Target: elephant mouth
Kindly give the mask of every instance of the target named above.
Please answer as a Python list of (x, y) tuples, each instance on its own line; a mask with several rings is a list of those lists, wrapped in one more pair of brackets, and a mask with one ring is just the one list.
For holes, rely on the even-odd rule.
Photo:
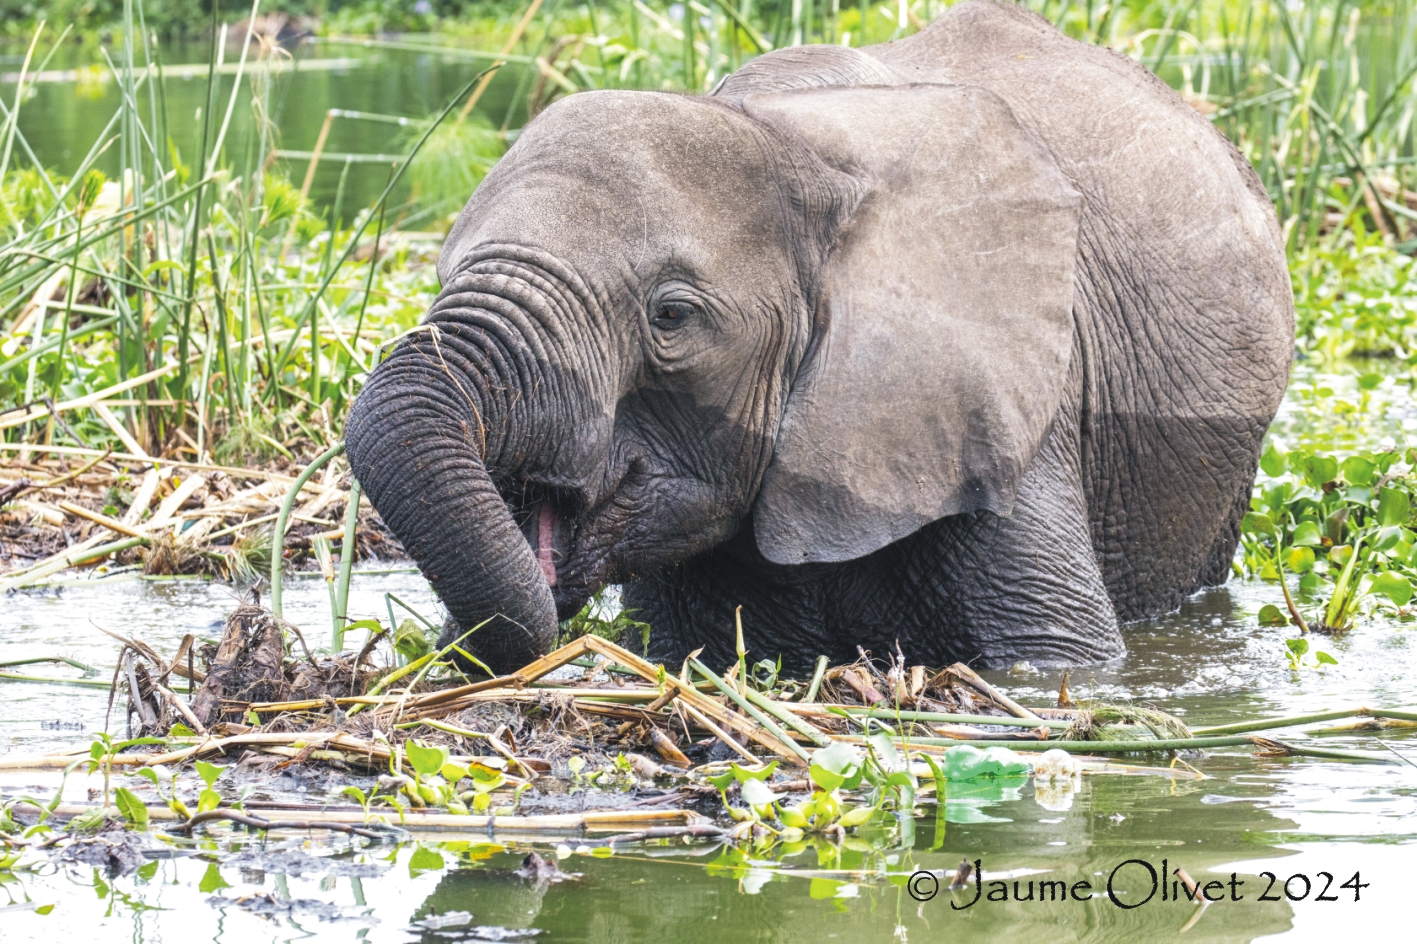
[(533, 486), (506, 501), (514, 520), (533, 553), (538, 567), (557, 603), (558, 611), (573, 613), (581, 607), (588, 593), (575, 553), (577, 531), (575, 509), (580, 507), (577, 496), (568, 491)]

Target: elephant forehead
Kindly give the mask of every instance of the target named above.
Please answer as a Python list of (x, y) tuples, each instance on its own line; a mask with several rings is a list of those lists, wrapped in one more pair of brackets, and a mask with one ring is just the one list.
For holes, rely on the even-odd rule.
[(727, 280), (745, 275), (744, 268), (762, 268), (766, 251), (775, 245), (782, 256), (786, 231), (779, 175), (769, 144), (752, 122), (725, 107), (663, 93), (594, 92), (574, 95), (551, 106), (531, 124), (469, 200), (443, 248), (438, 270), (444, 279), (470, 251), (492, 243), (532, 246), (573, 264), (584, 263), (603, 275), (607, 266), (647, 275), (663, 270), (667, 259), (703, 278)]

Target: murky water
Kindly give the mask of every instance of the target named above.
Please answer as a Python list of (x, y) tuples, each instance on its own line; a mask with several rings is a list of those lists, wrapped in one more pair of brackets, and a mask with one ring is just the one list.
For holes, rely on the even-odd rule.
[[(1308, 758), (1265, 759), (1237, 747), (1190, 759), (1208, 777), (1203, 781), (1111, 775), (1088, 776), (1077, 795), (1058, 797), (1026, 785), (934, 820), (934, 809), (893, 842), (876, 833), (851, 837), (839, 850), (824, 843), (759, 859), (709, 844), (626, 847), (608, 859), (575, 852), (588, 838), (532, 842), (498, 834), (447, 835), (354, 851), (342, 840), (281, 837), (172, 843), (134, 875), (109, 880), (88, 867), (47, 865), (0, 882), (0, 940), (129, 939), (135, 941), (365, 941), (534, 940), (538, 942), (1023, 940), (1170, 941), (1186, 924), (1185, 940), (1330, 940), (1354, 930), (1403, 929), (1417, 868), (1417, 766), (1357, 764)], [(1339, 665), (1293, 672), (1284, 663), (1284, 629), (1258, 626), (1254, 613), (1278, 597), (1272, 584), (1236, 582), (1197, 595), (1174, 614), (1126, 629), (1129, 655), (1113, 663), (1073, 671), (1072, 694), (1136, 698), (1182, 715), (1191, 726), (1356, 706), (1417, 707), (1417, 622), (1370, 617), (1345, 637), (1322, 641)], [(234, 599), (229, 588), (200, 581), (153, 583), (119, 577), (18, 594), (0, 601), (0, 658), (60, 653), (109, 670), (117, 646), (92, 624), (135, 634), (169, 652), (185, 632), (210, 635)], [(0, 682), (0, 755), (86, 743), (106, 712), (106, 691)], [(973, 889), (917, 902), (905, 885), (914, 869), (952, 869), (965, 859), (983, 861), (986, 896), (1005, 880), (1010, 901), (972, 900)], [(355, 616), (384, 616), (386, 591), (431, 612), (432, 596), (416, 574), (357, 577), (351, 607)], [(1408, 386), (1401, 377), (1384, 383), (1362, 429), (1330, 432), (1365, 442), (1406, 433)], [(1151, 889), (1146, 865), (1183, 868), (1220, 899), (1201, 912), (1184, 901), (1137, 902)], [(286, 614), (324, 642), (329, 606), (322, 581), (301, 579), (289, 586)], [(576, 877), (540, 888), (512, 874), (529, 848), (550, 856), (558, 841), (568, 843), (561, 866)], [(989, 678), (1025, 702), (1048, 704), (1056, 696), (1057, 674), (1018, 668)], [(1399, 731), (1319, 737), (1322, 745), (1392, 750), (1417, 764), (1417, 736)], [(1297, 393), (1281, 422), (1280, 435), (1297, 435), (1321, 422)], [(58, 774), (0, 775), (0, 789), (48, 795)], [(283, 867), (250, 857), (290, 847), (314, 856)], [(450, 912), (470, 912), (469, 923), (437, 930), (410, 924)], [(1305, 375), (1295, 386), (1326, 384), (1345, 396), (1347, 379)], [(79, 799), (97, 783), (76, 775), (67, 794)], [(39, 667), (36, 673), (78, 675), (71, 669)]]

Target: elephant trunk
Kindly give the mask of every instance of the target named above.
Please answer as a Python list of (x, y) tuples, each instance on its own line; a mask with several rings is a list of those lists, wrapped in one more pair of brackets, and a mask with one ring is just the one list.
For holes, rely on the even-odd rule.
[[(507, 429), (506, 379), (487, 374), (489, 365), (507, 362), (485, 348), (486, 336), (443, 323), (406, 339), (374, 372), (352, 408), (346, 427), (347, 452), (353, 473), (384, 520), (432, 584), (452, 617), (439, 644), (445, 645), (487, 620), (460, 644), (498, 673), (513, 671), (550, 649), (557, 630), (557, 614), (550, 587), (555, 572), (547, 555), (537, 553), (523, 535), (489, 473), (499, 458), (489, 454), (489, 431)], [(492, 450), (500, 449), (502, 436), (494, 436)]]

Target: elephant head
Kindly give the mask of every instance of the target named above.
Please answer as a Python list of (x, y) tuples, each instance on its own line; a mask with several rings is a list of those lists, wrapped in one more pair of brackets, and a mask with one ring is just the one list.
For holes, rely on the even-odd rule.
[(538, 115), (473, 195), (445, 242), (438, 265), (443, 289), (424, 322), (373, 371), (347, 422), (350, 464), (375, 506), (429, 578), (450, 613), (450, 638), (487, 621), (468, 641), (497, 672), (519, 666), (549, 648), (557, 625), (604, 584), (649, 576), (750, 528), (764, 556), (780, 564), (859, 558), (949, 514), (987, 510), (1004, 515), (1062, 400), (1072, 343), (1073, 270), (1081, 200), (1041, 143), (1020, 125), (1001, 98), (979, 87), (935, 85), (757, 90), (731, 82), (711, 98), (613, 90), (572, 95)]

